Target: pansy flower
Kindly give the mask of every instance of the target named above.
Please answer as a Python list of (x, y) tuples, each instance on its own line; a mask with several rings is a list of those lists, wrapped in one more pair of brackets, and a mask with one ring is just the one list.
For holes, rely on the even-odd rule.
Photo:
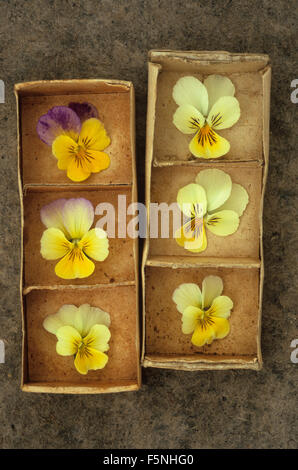
[(41, 210), (41, 220), (47, 228), (43, 233), (41, 240), (41, 256), (47, 260), (60, 260), (55, 267), (55, 274), (61, 278), (66, 279), (84, 278), (89, 276), (93, 273), (95, 266), (91, 258), (97, 261), (104, 261), (107, 257), (109, 253), (109, 244), (106, 232), (100, 228), (94, 228), (90, 230), (94, 220), (94, 210), (91, 202), (83, 198), (75, 198), (73, 199), (59, 199), (45, 206)]
[(211, 275), (204, 278), (202, 285), (202, 292), (197, 284), (191, 283), (182, 284), (173, 292), (173, 300), (176, 304), (178, 310), (182, 315), (182, 332), (185, 334), (192, 334), (191, 342), (196, 346), (200, 347), (206, 344), (211, 344), (214, 339), (221, 339), (227, 336), (230, 330), (228, 318), (233, 307), (233, 302), (229, 297), (221, 295), (223, 290), (223, 283), (220, 277)]
[(177, 202), (184, 215), (186, 221), (182, 227), (176, 231), (175, 236), (176, 241), (179, 245), (192, 252), (201, 252), (205, 250), (207, 246), (206, 228), (216, 235), (221, 236), (227, 236), (234, 233), (238, 229), (240, 218), (244, 211), (248, 203), (249, 198), (247, 192), (244, 187), (236, 183), (232, 183), (231, 177), (222, 170), (214, 169), (208, 169), (200, 172), (197, 176), (195, 182), (182, 187), (178, 192), (177, 197)]
[(105, 353), (109, 348), (108, 342), (111, 336), (109, 329), (110, 323), (110, 315), (99, 308), (85, 304), (78, 307), (71, 305), (65, 305), (60, 308), (58, 312), (45, 318), (43, 325), (46, 330), (56, 336), (58, 340), (56, 344), (56, 353), (62, 356), (74, 356), (74, 364), (78, 372), (85, 375), (90, 370), (96, 370), (104, 368), (108, 361), (108, 357)]
[(177, 105), (179, 106), (173, 116), (173, 123), (184, 134), (195, 134), (189, 145), (189, 150), (195, 157), (208, 159), (221, 157), (229, 151), (230, 145), (228, 141), (216, 132), (231, 127), (240, 119), (240, 108), (238, 100), (234, 97), (235, 91), (235, 87), (229, 78), (219, 75), (210, 75), (203, 82), (192, 76), (186, 76), (179, 79), (173, 89), (173, 98)]
[(60, 170), (66, 170), (68, 178), (76, 182), (84, 181), (89, 177), (91, 173), (97, 173), (109, 167), (110, 158), (103, 150), (110, 145), (110, 139), (107, 134), (103, 124), (98, 118), (98, 113), (96, 108), (92, 104), (86, 103), (71, 103), (67, 106), (56, 106), (52, 108), (44, 115), (40, 117), (37, 126), (37, 132), (41, 140), (45, 143), (51, 146), (53, 155), (57, 158), (57, 165)]

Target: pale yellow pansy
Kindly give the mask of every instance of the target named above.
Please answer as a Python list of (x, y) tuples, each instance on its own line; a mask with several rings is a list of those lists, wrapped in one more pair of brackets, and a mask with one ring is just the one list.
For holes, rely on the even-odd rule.
[(241, 217), (248, 203), (249, 198), (246, 189), (238, 184), (232, 183), (231, 177), (222, 170), (214, 169), (207, 169), (200, 172), (197, 176), (195, 182), (185, 186), (178, 191), (177, 198), (178, 205), (186, 218), (186, 222), (176, 231), (175, 236), (176, 242), (182, 247), (192, 252), (197, 253), (204, 251), (207, 246), (206, 228), (218, 236), (227, 236), (237, 231)]
[(235, 87), (229, 78), (219, 75), (210, 75), (203, 82), (192, 76), (186, 76), (179, 79), (173, 89), (173, 98), (178, 106), (173, 118), (173, 123), (182, 133), (189, 134), (195, 134), (189, 145), (189, 149), (195, 157), (208, 159), (220, 157), (228, 153), (230, 146), (229, 142), (216, 132), (231, 127), (240, 119), (240, 108), (238, 100), (234, 97), (235, 91)]
[(109, 348), (108, 344), (111, 336), (109, 329), (110, 323), (110, 315), (97, 307), (93, 307), (88, 304), (84, 304), (79, 307), (72, 305), (63, 305), (58, 312), (45, 318), (43, 325), (46, 330), (57, 336), (56, 353), (62, 356), (74, 356), (74, 365), (79, 373), (85, 375), (90, 370), (96, 370), (104, 368), (108, 361), (108, 357), (106, 353)]
[(227, 336), (230, 330), (230, 326), (228, 318), (233, 307), (233, 302), (229, 297), (221, 295), (223, 290), (223, 283), (220, 277), (211, 275), (204, 278), (202, 285), (202, 292), (197, 284), (188, 283), (182, 284), (174, 291), (172, 298), (176, 305), (177, 309), (182, 315), (182, 332), (185, 334), (192, 334), (191, 342), (196, 346), (200, 347), (206, 344), (211, 344), (214, 339), (221, 339)]
[(92, 204), (87, 200), (83, 198), (77, 198), (73, 199), (59, 199), (43, 207), (41, 211), (41, 220), (48, 229), (43, 232), (41, 239), (41, 255), (48, 260), (53, 260), (60, 259), (55, 268), (55, 272), (58, 277), (65, 279), (85, 278), (89, 276), (94, 272), (95, 266), (91, 258), (97, 261), (104, 261), (107, 257), (109, 253), (109, 244), (106, 232), (99, 228), (90, 229), (94, 220), (94, 210)]

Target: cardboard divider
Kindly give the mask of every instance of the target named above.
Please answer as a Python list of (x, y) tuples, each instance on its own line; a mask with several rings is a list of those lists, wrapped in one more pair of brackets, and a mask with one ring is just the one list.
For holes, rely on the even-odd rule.
[[(130, 218), (118, 220), (118, 203), (125, 211), (130, 203), (137, 202), (137, 193), (135, 159), (135, 106), (134, 89), (131, 82), (115, 80), (96, 80), (60, 80), (25, 83), (15, 85), (18, 119), (18, 145), (19, 187), (22, 221), (22, 254), (20, 287), (21, 293), (23, 329), (23, 349), (22, 356), (23, 370), (21, 387), (23, 391), (53, 393), (102, 393), (137, 390), (141, 383), (140, 366), (138, 300), (138, 241), (127, 236), (126, 229)], [(40, 253), (40, 240), (45, 227), (40, 220), (40, 211), (43, 206), (60, 198), (74, 198), (84, 197), (91, 202), (95, 210), (94, 228), (100, 217), (108, 215), (105, 210), (99, 210), (98, 204), (105, 203), (115, 209), (115, 236), (109, 235), (109, 255), (104, 262), (95, 262), (95, 271), (89, 278), (64, 280), (56, 276), (54, 268), (57, 261), (44, 260)], [(110, 168), (98, 174), (92, 174), (89, 179), (81, 183), (75, 183), (67, 178), (65, 172), (58, 170), (55, 159), (51, 154), (51, 148), (41, 142), (36, 132), (37, 119), (52, 107), (58, 105), (66, 105), (71, 101), (91, 103), (96, 106), (111, 139), (111, 144), (106, 150), (111, 159)], [(72, 358), (56, 355), (56, 337), (44, 330), (42, 323), (46, 316), (57, 312), (63, 304), (73, 304), (78, 306), (84, 303), (100, 307), (111, 315), (111, 336), (108, 365), (102, 370), (90, 372), (84, 377), (75, 370)]]
[[(259, 370), (262, 365), (260, 338), (261, 334), (261, 312), (264, 268), (263, 264), (262, 229), (263, 200), (268, 168), (269, 146), (270, 84), (271, 70), (268, 56), (260, 54), (237, 54), (219, 51), (154, 51), (149, 51), (147, 132), (146, 151), (146, 204), (148, 213), (147, 226), (148, 235), (144, 247), (142, 267), (143, 299), (143, 331), (142, 366), (185, 370), (245, 368)], [(201, 171), (210, 168), (218, 168), (229, 174), (234, 182), (242, 185), (248, 191), (249, 203), (241, 218), (238, 230), (228, 237), (219, 237), (206, 230), (208, 246), (205, 251), (198, 254), (192, 253), (179, 246), (173, 238), (173, 215), (170, 210), (170, 237), (162, 238), (160, 217), (158, 238), (150, 238), (150, 204), (176, 203), (178, 190), (189, 183), (194, 183), (196, 175)], [(211, 74), (227, 75), (234, 82), (241, 110), (241, 118), (235, 126), (219, 133), (230, 141), (231, 147), (229, 154), (215, 160), (203, 160), (191, 156), (188, 150), (189, 136), (185, 136), (175, 128), (172, 122), (173, 113), (177, 107), (172, 97), (173, 86), (180, 77), (190, 75), (203, 79)], [(202, 279), (210, 274), (219, 275), (224, 283), (224, 295), (229, 295), (235, 304), (230, 319), (231, 331), (227, 337), (200, 348), (193, 346), (190, 341), (190, 335), (184, 335), (181, 330), (181, 315), (172, 299), (173, 292), (181, 283), (192, 282), (201, 285)]]

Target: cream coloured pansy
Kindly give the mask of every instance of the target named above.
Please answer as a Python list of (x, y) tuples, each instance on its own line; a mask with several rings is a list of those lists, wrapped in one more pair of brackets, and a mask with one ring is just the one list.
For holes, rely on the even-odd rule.
[(85, 375), (90, 370), (96, 370), (104, 368), (108, 361), (108, 356), (105, 354), (109, 347), (108, 343), (111, 336), (109, 329), (110, 323), (110, 315), (99, 308), (91, 306), (87, 304), (84, 304), (79, 307), (72, 305), (65, 305), (60, 308), (58, 312), (45, 318), (43, 325), (46, 330), (57, 336), (56, 351), (58, 355), (65, 356), (74, 356), (74, 365), (79, 373)]
[(96, 267), (90, 258), (99, 261), (104, 261), (107, 257), (109, 253), (109, 244), (106, 232), (100, 228), (94, 228), (90, 230), (94, 220), (94, 210), (91, 202), (83, 198), (74, 198), (72, 199), (59, 199), (45, 206), (41, 210), (41, 220), (47, 228), (43, 233), (41, 240), (41, 256), (47, 260), (60, 260), (55, 267), (55, 272), (58, 277), (65, 279), (84, 278), (90, 276)]
[(211, 275), (204, 278), (201, 291), (198, 285), (193, 283), (185, 283), (180, 285), (173, 293), (173, 300), (176, 304), (178, 310), (182, 315), (182, 332), (185, 334), (192, 334), (191, 342), (196, 346), (200, 347), (206, 344), (211, 344), (214, 339), (221, 339), (227, 336), (230, 330), (230, 326), (228, 318), (233, 307), (233, 302), (229, 297), (221, 295), (223, 290), (223, 283), (220, 277)]
[(234, 97), (235, 91), (235, 87), (229, 78), (219, 75), (210, 75), (203, 82), (192, 76), (186, 76), (179, 79), (173, 89), (173, 98), (177, 105), (179, 106), (173, 116), (173, 123), (184, 134), (195, 134), (189, 145), (189, 150), (195, 157), (209, 159), (220, 157), (228, 153), (230, 146), (229, 142), (224, 138), (218, 135), (217, 131), (232, 127), (240, 118), (240, 108), (238, 100)]
[(177, 198), (177, 202), (186, 219), (186, 223), (176, 231), (175, 236), (176, 242), (181, 246), (189, 251), (198, 253), (204, 251), (207, 246), (206, 228), (216, 235), (221, 236), (227, 236), (234, 233), (238, 229), (239, 223), (239, 218), (243, 213), (248, 203), (249, 198), (247, 192), (244, 187), (236, 183), (232, 183), (231, 177), (222, 170), (214, 169), (208, 169), (199, 172), (194, 183), (189, 184), (183, 187), (178, 191)]

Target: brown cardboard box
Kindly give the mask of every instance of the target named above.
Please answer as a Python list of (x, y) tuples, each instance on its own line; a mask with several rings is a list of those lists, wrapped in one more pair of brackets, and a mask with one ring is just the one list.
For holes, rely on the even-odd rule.
[[(271, 69), (268, 56), (261, 54), (236, 54), (225, 52), (150, 51), (149, 58), (146, 163), (146, 203), (148, 214), (150, 203), (175, 202), (178, 189), (193, 181), (199, 171), (206, 168), (219, 168), (231, 175), (233, 182), (239, 183), (247, 189), (250, 200), (236, 233), (228, 237), (216, 237), (208, 232), (208, 247), (203, 253), (195, 254), (180, 248), (173, 238), (167, 239), (162, 238), (146, 239), (142, 265), (143, 297), (143, 331), (142, 366), (189, 370), (246, 368), (259, 370), (262, 366), (261, 345), (261, 312), (264, 269), (263, 263), (262, 228), (263, 199), (268, 168), (269, 148), (269, 126)], [(237, 124), (221, 133), (231, 144), (230, 152), (221, 158), (207, 161), (193, 157), (188, 150), (189, 137), (178, 131), (172, 123), (172, 117), (177, 105), (172, 98), (172, 87), (181, 76), (192, 75), (200, 79), (214, 73), (229, 76), (236, 87), (236, 96), (240, 103), (241, 117)], [(227, 337), (200, 348), (193, 347), (188, 336), (181, 333), (181, 317), (172, 299), (173, 290), (184, 282), (194, 282), (200, 285), (204, 277), (210, 274), (219, 275), (224, 281), (224, 294), (232, 298), (234, 305), (230, 319), (231, 331)]]
[[(18, 118), (19, 186), (22, 219), (21, 288), (23, 334), (23, 351), (22, 390), (33, 392), (60, 393), (103, 393), (135, 390), (139, 389), (141, 381), (139, 351), (138, 278), (138, 250), (137, 239), (125, 238), (110, 239), (110, 254), (104, 262), (95, 262), (96, 267), (93, 275), (88, 278), (69, 281), (58, 278), (54, 272), (55, 262), (45, 261), (40, 254), (40, 238), (45, 228), (40, 219), (40, 208), (56, 198), (84, 197), (92, 202), (94, 209), (99, 202), (110, 202), (117, 208), (117, 195), (126, 195), (128, 204), (137, 201), (135, 158), (135, 101), (133, 84), (124, 80), (59, 80), (15, 84)], [(83, 183), (75, 183), (68, 179), (65, 172), (58, 169), (50, 148), (39, 139), (35, 127), (40, 116), (56, 105), (67, 105), (70, 101), (89, 102), (95, 105), (111, 139), (111, 144), (107, 150), (111, 160), (110, 167), (105, 171), (92, 175)], [(90, 372), (85, 376), (78, 374), (71, 358), (58, 356), (55, 349), (56, 337), (43, 329), (43, 321), (46, 316), (57, 312), (63, 304), (80, 305), (84, 303), (97, 306), (111, 314), (111, 336), (108, 365), (102, 370)]]

